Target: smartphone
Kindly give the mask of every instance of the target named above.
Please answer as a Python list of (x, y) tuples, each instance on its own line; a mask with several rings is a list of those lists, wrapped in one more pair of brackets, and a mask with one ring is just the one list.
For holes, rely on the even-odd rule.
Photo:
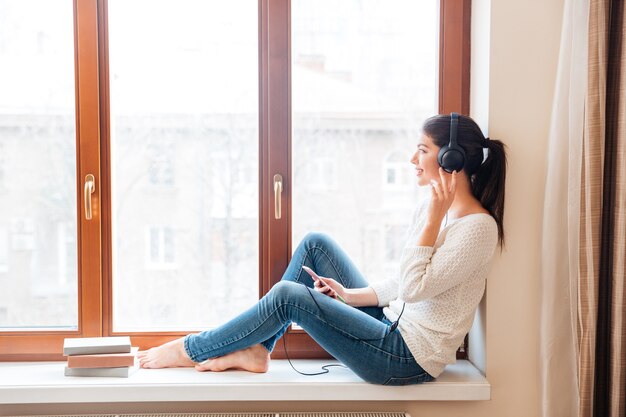
[(320, 282), (323, 285), (321, 286), (326, 286), (326, 284), (320, 276), (310, 268), (306, 266), (303, 265), (302, 268), (303, 269), (315, 280)]
[[(303, 269), (315, 280), (319, 281), (322, 286), (327, 286), (327, 285), (321, 277), (309, 267), (303, 265), (302, 268)], [(331, 288), (329, 287), (332, 292), (341, 302), (346, 303), (344, 299), (335, 291)]]

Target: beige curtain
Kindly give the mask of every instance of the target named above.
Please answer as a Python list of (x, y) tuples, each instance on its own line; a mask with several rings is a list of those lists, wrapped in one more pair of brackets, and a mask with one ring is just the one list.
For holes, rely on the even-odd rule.
[(542, 411), (544, 417), (577, 417), (579, 410), (579, 364), (578, 285), (579, 232), (581, 160), (587, 75), (587, 52), (589, 0), (565, 0), (564, 12), (556, 87), (552, 113), (551, 128), (547, 152), (547, 171), (544, 206), (542, 253), (542, 304), (540, 328), (541, 333), (540, 342)]
[[(558, 75), (548, 152), (542, 255), (542, 302), (541, 325), (542, 392), (543, 416), (626, 417), (626, 313), (624, 284), (626, 277), (626, 58), (624, 0), (566, 0)], [(577, 73), (576, 65), (585, 69)]]
[(593, 413), (593, 400), (594, 394), (596, 334), (597, 330), (598, 293), (600, 253), (603, 182), (603, 171), (605, 150), (606, 76), (606, 29), (597, 23), (606, 21), (606, 10), (599, 6), (601, 1), (591, 0), (589, 17), (588, 74), (586, 98), (586, 108), (582, 157), (580, 216), (579, 300), (578, 319), (578, 342), (580, 349), (579, 367), (580, 403), (580, 417), (591, 417)]

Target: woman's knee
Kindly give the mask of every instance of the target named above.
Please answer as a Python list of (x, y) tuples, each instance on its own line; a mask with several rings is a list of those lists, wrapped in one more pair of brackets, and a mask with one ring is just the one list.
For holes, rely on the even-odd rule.
[(286, 301), (293, 300), (302, 295), (304, 289), (304, 285), (296, 282), (285, 280), (281, 280), (272, 287), (268, 294), (276, 301), (280, 303)]
[(333, 241), (327, 234), (319, 232), (310, 232), (305, 235), (302, 242), (307, 248), (322, 247), (327, 247), (335, 243)]
[(304, 297), (311, 297), (306, 292), (310, 290), (304, 285), (296, 282), (288, 281), (280, 281), (273, 286), (266, 296), (266, 303), (262, 303), (267, 307), (274, 311), (279, 311), (285, 321), (296, 321), (294, 314), (298, 314), (298, 308), (292, 308), (296, 306), (301, 306), (308, 303), (307, 298)]

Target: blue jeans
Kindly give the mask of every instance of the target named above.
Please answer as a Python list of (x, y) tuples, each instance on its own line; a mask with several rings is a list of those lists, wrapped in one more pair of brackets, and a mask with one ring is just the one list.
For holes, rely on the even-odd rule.
[(414, 359), (398, 330), (390, 332), (390, 322), (379, 307), (353, 307), (313, 290), (313, 281), (301, 266), (306, 264), (321, 276), (335, 279), (347, 288), (367, 287), (367, 282), (340, 247), (327, 236), (319, 233), (310, 233), (305, 237), (296, 250), (282, 278), (257, 304), (222, 326), (186, 337), (184, 343), (187, 354), (195, 363), (260, 344), (270, 352), (292, 322), (299, 324), (313, 339), (335, 358), (347, 366), (365, 381), (377, 384), (394, 385), (405, 385), (426, 382), (433, 379)]

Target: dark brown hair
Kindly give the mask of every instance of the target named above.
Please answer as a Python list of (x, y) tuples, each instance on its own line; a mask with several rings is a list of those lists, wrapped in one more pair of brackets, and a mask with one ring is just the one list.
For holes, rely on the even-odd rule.
[[(499, 241), (501, 248), (504, 243), (504, 233), (503, 226), (505, 191), (506, 170), (507, 164), (505, 146), (501, 141), (485, 138), (479, 126), (468, 116), (459, 115), (457, 138), (458, 145), (462, 147), (466, 155), (464, 171), (470, 180), (472, 193), (479, 200), (482, 205), (494, 218), (497, 224)], [(426, 120), (423, 126), (423, 133), (430, 137), (437, 146), (442, 147), (449, 144), (450, 134), (450, 115), (437, 115)], [(483, 149), (488, 150), (485, 159)]]

